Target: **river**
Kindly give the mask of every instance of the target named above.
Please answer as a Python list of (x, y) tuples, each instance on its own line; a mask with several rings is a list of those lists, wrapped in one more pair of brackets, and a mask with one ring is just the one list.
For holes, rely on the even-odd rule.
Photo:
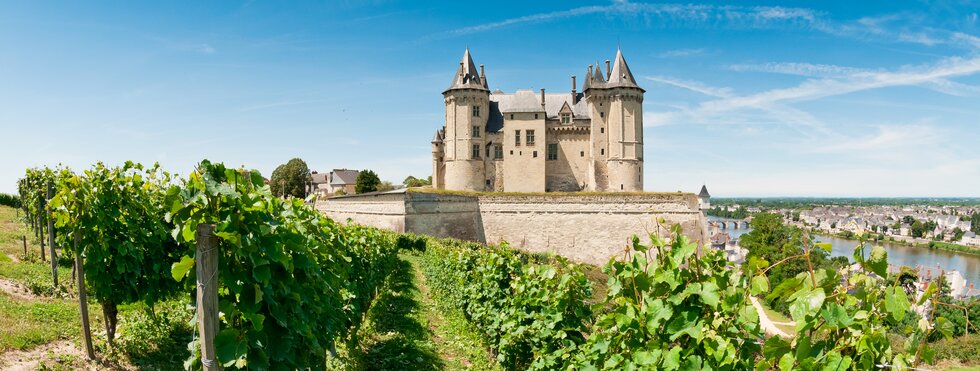
[[(912, 267), (919, 266), (932, 269), (933, 276), (938, 275), (937, 265), (943, 269), (959, 271), (967, 281), (971, 283), (980, 284), (980, 256), (961, 253), (947, 250), (920, 248), (891, 243), (882, 242), (877, 244), (885, 248), (888, 253), (888, 262), (893, 265), (903, 265)], [(831, 256), (844, 256), (853, 261), (853, 252), (859, 241), (848, 240), (824, 235), (812, 235), (815, 240), (833, 244)], [(721, 230), (730, 234), (733, 238), (737, 238), (746, 233), (751, 232), (750, 228), (741, 227), (733, 230), (729, 225), (729, 229)], [(724, 221), (728, 219), (708, 216), (709, 221)]]

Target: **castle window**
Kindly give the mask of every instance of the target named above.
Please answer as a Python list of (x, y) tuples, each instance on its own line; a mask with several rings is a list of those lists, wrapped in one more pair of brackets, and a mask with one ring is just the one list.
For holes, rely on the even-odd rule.
[(488, 145), (486, 148), (486, 158), (491, 158), (491, 146)]
[(480, 157), (480, 145), (473, 145), (472, 156), (473, 159), (479, 159)]
[(526, 144), (530, 146), (535, 144), (534, 131), (535, 130), (527, 130), (527, 135), (526, 133), (527, 138), (526, 140)]
[(604, 133), (604, 128), (600, 128), (600, 133)]
[(558, 144), (556, 143), (550, 143), (547, 147), (547, 160), (557, 160), (558, 158)]
[(510, 153), (510, 155), (513, 155), (513, 150), (511, 150)]
[(520, 130), (515, 130), (515, 145), (518, 146), (520, 145), (521, 141), (521, 135)]
[(494, 147), (494, 159), (502, 159), (503, 157), (503, 148), (501, 144), (495, 144)]
[(533, 151), (533, 157), (536, 158), (537, 158), (538, 151), (537, 153), (537, 151)]
[(473, 116), (475, 117), (479, 117), (480, 115), (480, 106), (473, 106), (472, 108), (473, 112)]
[(580, 151), (580, 157), (584, 157), (584, 151)]
[(472, 133), (472, 137), (477, 138), (481, 137), (480, 136), (481, 129), (480, 126), (473, 126)]
[(601, 155), (604, 155), (604, 149), (605, 148), (601, 149)]
[(604, 112), (600, 112), (600, 118), (604, 118)]
[(565, 125), (570, 124), (571, 120), (571, 114), (567, 113), (562, 113), (561, 116), (561, 123)]
[(535, 114), (534, 117), (534, 119), (538, 119), (538, 114)]
[(513, 120), (514, 118), (514, 114), (510, 114), (510, 119)]

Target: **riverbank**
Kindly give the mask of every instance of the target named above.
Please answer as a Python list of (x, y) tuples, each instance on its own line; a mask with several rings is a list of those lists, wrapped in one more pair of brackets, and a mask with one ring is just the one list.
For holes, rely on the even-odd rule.
[[(865, 241), (869, 243), (884, 242), (901, 246), (934, 250), (942, 250), (972, 255), (976, 256), (980, 256), (980, 248), (973, 247), (946, 242), (936, 241), (930, 241), (926, 243), (909, 242), (901, 239), (895, 239), (891, 236), (886, 236), (883, 240), (870, 239)], [(855, 241), (862, 241), (856, 235), (849, 236), (842, 234), (831, 234), (821, 230), (810, 228), (805, 228), (797, 226), (797, 227), (814, 234), (827, 237), (831, 237), (844, 240)]]

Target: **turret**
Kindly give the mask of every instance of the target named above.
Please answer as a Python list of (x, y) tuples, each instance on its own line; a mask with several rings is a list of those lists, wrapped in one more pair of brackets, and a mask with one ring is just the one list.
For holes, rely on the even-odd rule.
[(483, 152), (486, 138), (486, 125), (489, 114), (489, 90), (486, 84), (486, 77), (481, 64), (479, 73), (468, 49), (467, 48), (450, 85), (443, 93), (446, 107), (445, 130), (442, 140), (444, 171), (443, 188), (454, 190), (483, 191), (485, 187), (484, 180), (486, 176)]
[(592, 149), (589, 174), (590, 188), (597, 191), (623, 192), (634, 192), (643, 191), (643, 158), (642, 105), (644, 90), (638, 86), (620, 50), (618, 50), (615, 60), (606, 62), (606, 74), (597, 62), (594, 70), (590, 67), (584, 86), (584, 92), (589, 102), (592, 121)]
[(710, 209), (710, 195), (707, 190), (705, 185), (703, 185), (698, 195), (699, 201), (699, 206), (701, 210), (705, 210)]

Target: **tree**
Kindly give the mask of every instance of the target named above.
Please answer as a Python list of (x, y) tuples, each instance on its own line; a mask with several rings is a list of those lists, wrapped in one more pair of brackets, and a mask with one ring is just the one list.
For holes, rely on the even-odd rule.
[(912, 216), (908, 215), (907, 215), (903, 217), (902, 222), (905, 224), (911, 224), (915, 222), (915, 220)]
[(927, 230), (925, 224), (917, 220), (912, 223), (911, 228), (911, 233), (912, 237), (919, 238), (923, 237)]
[(381, 192), (394, 190), (395, 186), (389, 181), (382, 181), (377, 187), (376, 191)]
[(962, 228), (956, 227), (953, 231), (953, 236), (952, 241), (960, 241), (966, 232), (961, 229)]
[(402, 183), (407, 187), (420, 187), (424, 186), (431, 185), (431, 176), (427, 179), (423, 179), (417, 178), (413, 176), (408, 176)]
[(376, 173), (370, 170), (365, 170), (360, 172), (356, 180), (355, 192), (359, 194), (362, 193), (373, 192), (377, 191), (379, 186), (381, 183), (380, 179)]
[(270, 181), (270, 187), (273, 195), (282, 196), (290, 196), (300, 198), (305, 198), (308, 193), (308, 188), (312, 181), (311, 173), (305, 161), (299, 158), (294, 158), (276, 168), (273, 172)]
[(971, 218), (971, 230), (976, 233), (980, 233), (980, 212), (975, 212)]

